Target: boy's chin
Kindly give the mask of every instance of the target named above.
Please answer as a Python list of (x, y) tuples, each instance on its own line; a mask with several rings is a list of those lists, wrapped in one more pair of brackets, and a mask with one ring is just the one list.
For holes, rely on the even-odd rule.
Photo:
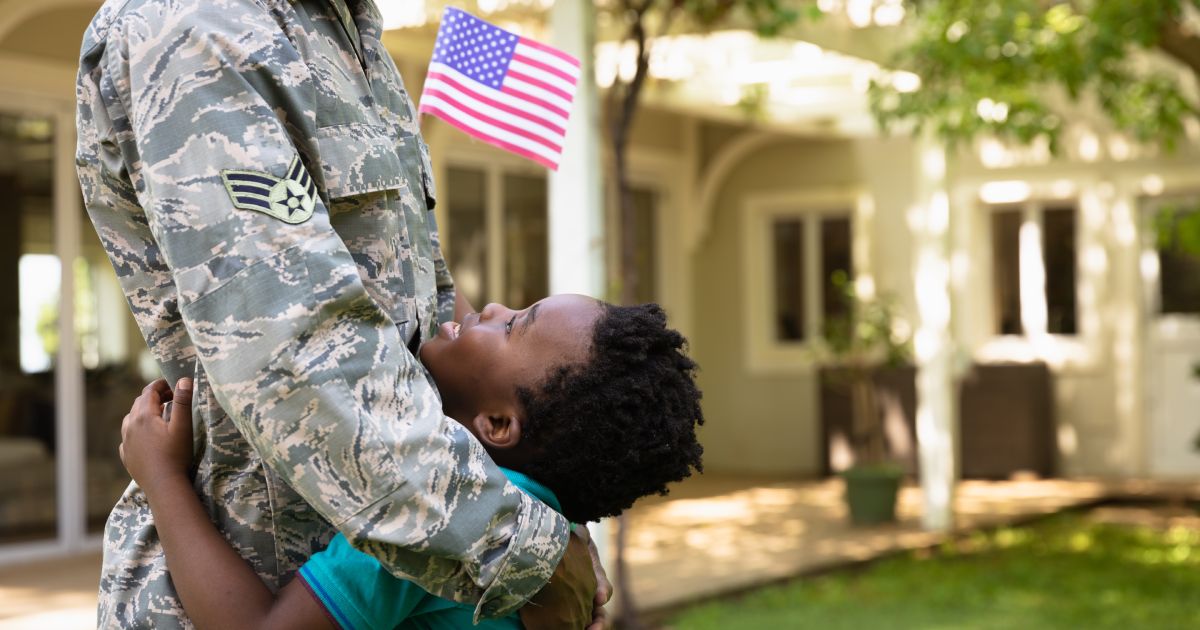
[(418, 359), (425, 362), (430, 354), (435, 354), (440, 351), (440, 347), (450, 342), (440, 336), (436, 336), (421, 345), (418, 351)]

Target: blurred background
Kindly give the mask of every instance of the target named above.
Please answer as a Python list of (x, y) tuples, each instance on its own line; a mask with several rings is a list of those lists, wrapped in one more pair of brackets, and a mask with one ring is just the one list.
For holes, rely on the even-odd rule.
[[(563, 0), (377, 1), (388, 28), (382, 39), (417, 101), (444, 6), (458, 6), (505, 28), (579, 54), (586, 75), (559, 174), (475, 141), (433, 117), (422, 121), (440, 193), (436, 212), (456, 285), (477, 305), (496, 300), (520, 308), (555, 290), (555, 276), (580, 266), (608, 300), (660, 302), (690, 342), (704, 396), (705, 473), (598, 530), (623, 593), (618, 604), (626, 627), (865, 627), (1067, 627), (1094, 622), (1151, 627), (1195, 627), (1200, 617), (1157, 598), (1185, 597), (1200, 557), (1196, 512), (1200, 455), (1200, 0), (1031, 0)], [(74, 77), (82, 33), (100, 4), (94, 0), (0, 0), (0, 230), (0, 627), (86, 627), (93, 622), (103, 519), (129, 480), (116, 456), (120, 421), (140, 387), (158, 375), (81, 203), (74, 167)], [(974, 582), (936, 563), (955, 558), (986, 562), (986, 589), (969, 593), (936, 589), (923, 601), (903, 589)], [(883, 511), (843, 503), (846, 486), (883, 479)], [(1052, 565), (1076, 575), (1112, 575), (1074, 591), (1035, 568)], [(976, 600), (1017, 611), (1006, 622), (963, 607)], [(839, 572), (886, 555), (883, 578)], [(586, 253), (564, 248), (572, 229), (586, 230)], [(750, 588), (799, 577), (784, 589), (742, 597)], [(1102, 552), (1106, 565), (1071, 564)], [(1008, 561), (1020, 587), (1002, 585)], [(569, 219), (581, 205), (590, 219)]]

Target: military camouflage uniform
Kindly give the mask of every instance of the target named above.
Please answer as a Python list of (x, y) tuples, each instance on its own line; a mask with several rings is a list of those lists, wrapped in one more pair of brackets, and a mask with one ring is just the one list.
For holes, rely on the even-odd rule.
[[(197, 471), (195, 486), (216, 525), (271, 588), (278, 588), (338, 530), (395, 572), (446, 598), (479, 602), (477, 616), (507, 615), (543, 586), (566, 547), (567, 523), (511, 486), (466, 431), (443, 415), (434, 384), (406, 346), (429, 336), (453, 311), (453, 288), (438, 245), (428, 155), (397, 69), (381, 43), (381, 17), (371, 1), (324, 0), (108, 0), (84, 35), (78, 84), (78, 165), (86, 207), (114, 265), (136, 319), (167, 380), (193, 376)], [(145, 496), (132, 484), (114, 509), (106, 527), (99, 614), (100, 627), (189, 627), (170, 583)]]

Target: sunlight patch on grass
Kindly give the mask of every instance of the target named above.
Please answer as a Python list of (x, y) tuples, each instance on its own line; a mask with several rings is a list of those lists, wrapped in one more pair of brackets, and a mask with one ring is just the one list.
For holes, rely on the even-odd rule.
[(936, 553), (916, 552), (877, 563), (864, 570), (842, 573), (760, 590), (735, 601), (712, 602), (687, 610), (667, 625), (674, 630), (789, 628), (836, 628), (1003, 629), (1111, 628), (1115, 629), (1200, 627), (1200, 609), (1192, 604), (1200, 586), (1200, 531), (1190, 527), (1159, 528), (1094, 522), (1081, 515), (1061, 515), (1032, 526), (1002, 528), (986, 533), (976, 533), (940, 546)]

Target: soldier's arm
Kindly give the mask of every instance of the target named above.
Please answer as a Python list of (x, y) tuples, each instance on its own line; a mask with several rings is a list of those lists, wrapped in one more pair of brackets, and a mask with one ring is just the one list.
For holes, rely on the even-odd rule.
[[(476, 613), (488, 617), (509, 613), (541, 589), (562, 557), (568, 537), (566, 521), (511, 486), (469, 433), (443, 416), (436, 391), (400, 338), (396, 323), (368, 296), (347, 248), (332, 227), (323, 200), (306, 194), (304, 165), (319, 151), (315, 91), (310, 71), (273, 11), (288, 11), (288, 3), (237, 3), (146, 3), (115, 24), (89, 97), (98, 99), (113, 127), (107, 176), (129, 178), (178, 289), (180, 312), (218, 401), (269, 466), (358, 547), (376, 556), (390, 572), (406, 575), (437, 596), (480, 603)], [(299, 185), (298, 213), (278, 205), (295, 186), (272, 198), (285, 178)]]

